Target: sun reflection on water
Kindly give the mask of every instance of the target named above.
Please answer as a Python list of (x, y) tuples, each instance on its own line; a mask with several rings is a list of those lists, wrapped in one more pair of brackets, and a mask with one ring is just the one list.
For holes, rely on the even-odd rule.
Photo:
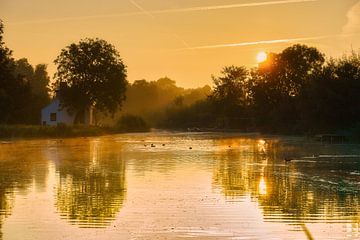
[(263, 176), (262, 176), (259, 183), (259, 194), (262, 195), (266, 195), (267, 191), (267, 188), (265, 180)]

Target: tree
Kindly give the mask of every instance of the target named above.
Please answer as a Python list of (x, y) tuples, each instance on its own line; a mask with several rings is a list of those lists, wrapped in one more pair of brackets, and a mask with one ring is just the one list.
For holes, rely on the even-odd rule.
[(45, 98), (49, 98), (49, 87), (50, 79), (47, 70), (47, 65), (45, 64), (39, 64), (35, 66), (33, 77), (30, 82), (32, 93)]
[(47, 72), (45, 64), (39, 64), (34, 67), (30, 64), (26, 58), (21, 58), (21, 59), (14, 61), (14, 71), (15, 75), (21, 78), (28, 84), (29, 90), (29, 101), (24, 105), (22, 123), (31, 124), (39, 124), (41, 116), (41, 109), (47, 105), (50, 101), (49, 91), (48, 86), (50, 79)]
[(61, 52), (54, 62), (57, 66), (57, 71), (55, 75), (56, 82), (56, 86), (60, 87), (59, 92), (62, 105), (67, 108), (70, 112), (74, 112), (76, 115), (75, 119), (80, 119), (88, 107), (93, 107), (101, 112), (113, 114), (116, 110), (121, 108), (122, 103), (125, 99), (125, 93), (128, 82), (127, 81), (126, 67), (123, 62), (114, 46), (101, 39), (91, 39), (87, 38), (76, 44), (72, 44), (61, 50)]
[(252, 85), (251, 89), (256, 118), (259, 125), (267, 126), (274, 131), (278, 130), (283, 131), (287, 130), (292, 131), (296, 129), (301, 117), (299, 110), (299, 105), (304, 95), (305, 90), (312, 80), (322, 69), (324, 62), (324, 55), (315, 48), (304, 45), (297, 44), (287, 48), (278, 54), (271, 54), (267, 61), (259, 66), (259, 68), (253, 71), (251, 79)]
[(214, 110), (218, 113), (221, 118), (224, 118), (225, 125), (231, 125), (230, 120), (231, 119), (244, 117), (245, 110), (248, 103), (248, 70), (244, 67), (229, 66), (224, 68), (221, 72), (222, 76), (218, 77), (213, 76), (212, 78), (215, 86), (210, 98), (214, 105)]
[(3, 24), (0, 19), (0, 123), (21, 123), (23, 119), (26, 114), (25, 107), (29, 100), (30, 94), (30, 90), (28, 82), (20, 75), (15, 73), (15, 65), (11, 50), (7, 48), (2, 40), (3, 36)]
[(50, 79), (47, 72), (47, 65), (45, 64), (39, 64), (35, 66), (35, 68), (30, 64), (26, 58), (22, 58), (15, 61), (15, 74), (20, 76), (24, 78), (29, 82), (31, 89), (32, 94), (41, 95), (48, 95), (49, 90), (48, 86), (50, 81)]
[(153, 126), (160, 122), (163, 117), (164, 111), (169, 104), (171, 104), (176, 97), (181, 95), (184, 93), (184, 89), (180, 87), (176, 86), (176, 82), (168, 77), (164, 77), (155, 81), (137, 80), (133, 83), (128, 85), (128, 88), (126, 94), (127, 98), (125, 103), (121, 114), (127, 114), (139, 116), (143, 118), (148, 123)]
[(339, 59), (330, 59), (323, 68), (321, 72), (315, 76), (312, 82), (307, 88), (301, 103), (302, 109), (303, 124), (312, 132), (319, 131), (333, 131), (342, 128), (350, 128), (360, 123), (360, 97), (359, 93), (360, 89), (360, 54), (353, 53), (349, 56), (345, 56)]

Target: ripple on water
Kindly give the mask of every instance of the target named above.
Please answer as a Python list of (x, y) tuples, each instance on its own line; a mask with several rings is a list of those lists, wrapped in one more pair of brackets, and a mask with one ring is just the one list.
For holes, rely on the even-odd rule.
[[(167, 133), (157, 133), (116, 135), (103, 137), (56, 140), (40, 140), (2, 144), (0, 150), (0, 235), (5, 239), (45, 239), (172, 239), (185, 238), (208, 239), (335, 239), (359, 239), (360, 211), (359, 147), (355, 146), (325, 146), (318, 144), (305, 143), (296, 138), (289, 138), (284, 141), (279, 137), (243, 136), (232, 134), (207, 134)], [(284, 163), (284, 156), (294, 156), (292, 162)]]

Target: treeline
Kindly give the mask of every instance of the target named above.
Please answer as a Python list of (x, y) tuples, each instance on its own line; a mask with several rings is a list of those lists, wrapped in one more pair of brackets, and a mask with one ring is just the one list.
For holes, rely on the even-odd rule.
[(102, 124), (108, 125), (117, 124), (126, 120), (131, 116), (136, 116), (142, 118), (146, 123), (148, 125), (152, 127), (164, 127), (163, 123), (174, 109), (189, 107), (199, 101), (207, 98), (211, 93), (211, 87), (207, 85), (206, 86), (192, 89), (187, 89), (177, 86), (175, 81), (167, 77), (163, 77), (155, 81), (138, 80), (128, 84), (126, 94), (126, 99), (121, 110), (115, 114), (114, 118), (102, 116), (99, 116), (100, 122)]
[(12, 57), (12, 51), (6, 47), (3, 41), (3, 25), (0, 19), (0, 124), (40, 124), (40, 115), (41, 109), (49, 103), (50, 99), (48, 86), (50, 79), (47, 72), (45, 64), (39, 64), (34, 67), (24, 58), (16, 60)]
[(242, 66), (233, 66), (225, 67), (219, 76), (213, 76), (214, 88), (208, 97), (189, 106), (176, 106), (170, 110), (161, 125), (167, 127), (176, 128), (203, 127), (237, 129), (248, 131), (258, 131), (278, 133), (306, 133), (310, 134), (358, 128), (360, 120), (360, 54), (355, 52), (337, 59), (330, 58), (326, 60), (325, 55), (315, 48), (297, 44), (287, 48), (280, 53), (268, 53), (268, 59), (257, 67), (252, 69), (248, 69)]

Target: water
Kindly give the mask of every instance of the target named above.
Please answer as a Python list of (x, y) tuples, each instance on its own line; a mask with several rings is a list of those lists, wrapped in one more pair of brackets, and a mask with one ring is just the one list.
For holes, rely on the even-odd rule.
[[(86, 138), (12, 141), (0, 143), (0, 239), (181, 239), (185, 238), (204, 239), (360, 239), (360, 145), (324, 145), (295, 138), (252, 136), (231, 134), (173, 133), (163, 133), (133, 134)], [(285, 162), (283, 158), (291, 158), (291, 162)]]

